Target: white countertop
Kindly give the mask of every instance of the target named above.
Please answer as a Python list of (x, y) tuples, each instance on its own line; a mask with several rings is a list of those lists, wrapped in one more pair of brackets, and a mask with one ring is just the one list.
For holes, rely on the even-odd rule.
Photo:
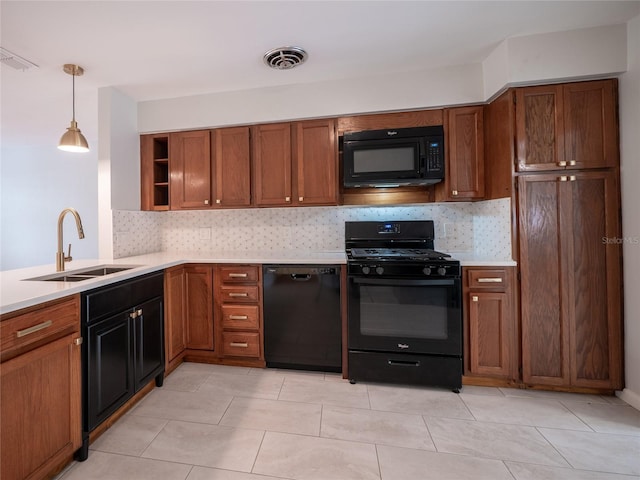
[(130, 270), (76, 282), (46, 281), (31, 281), (27, 279), (56, 273), (54, 264), (4, 271), (0, 272), (0, 314), (6, 313), (96, 288), (174, 266), (187, 263), (211, 263), (300, 264), (346, 264), (346, 256), (344, 251), (327, 252), (289, 251), (283, 252), (258, 251), (254, 252), (188, 253), (172, 253), (162, 252), (116, 259), (73, 260), (64, 266), (67, 273), (93, 266), (108, 265), (135, 266)]
[(452, 258), (460, 261), (462, 267), (483, 266), (489, 267), (496, 266), (516, 266), (518, 263), (511, 259), (503, 259), (489, 258), (477, 255), (473, 253), (465, 252), (448, 252)]
[[(264, 251), (221, 252), (217, 253), (174, 253), (162, 252), (116, 259), (75, 260), (66, 264), (65, 269), (68, 273), (88, 267), (103, 265), (112, 265), (135, 266), (130, 270), (76, 282), (46, 281), (28, 281), (27, 279), (56, 273), (54, 264), (11, 270), (0, 272), (0, 314), (6, 313), (96, 288), (181, 264), (190, 263), (315, 264), (346, 264), (346, 255), (344, 251), (316, 252), (290, 250), (282, 252)], [(452, 258), (460, 261), (462, 266), (516, 266), (514, 260), (503, 260), (480, 258), (468, 253), (453, 253)]]

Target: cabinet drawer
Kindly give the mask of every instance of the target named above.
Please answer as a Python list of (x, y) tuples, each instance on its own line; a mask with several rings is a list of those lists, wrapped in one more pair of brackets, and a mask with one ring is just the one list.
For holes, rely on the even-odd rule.
[(260, 357), (260, 337), (259, 333), (253, 332), (248, 333), (242, 332), (223, 332), (222, 336), (223, 340), (222, 351), (223, 356), (257, 357)]
[(488, 289), (504, 291), (506, 289), (507, 277), (506, 271), (502, 269), (488, 270), (475, 270), (471, 269), (467, 271), (467, 275), (468, 284), (470, 289)]
[(2, 360), (8, 359), (16, 354), (24, 352), (46, 341), (52, 340), (80, 329), (80, 307), (78, 297), (71, 297), (60, 302), (49, 304), (41, 308), (31, 310), (15, 316), (5, 315), (2, 321), (0, 331), (0, 348)]
[(257, 286), (222, 286), (221, 289), (222, 303), (255, 303), (259, 302), (259, 290)]
[(223, 328), (254, 330), (259, 329), (259, 307), (256, 305), (223, 305), (221, 309), (222, 311), (222, 324)]
[(227, 267), (219, 267), (219, 273), (221, 277), (221, 282), (226, 284), (229, 283), (257, 283), (259, 276), (259, 270), (257, 266), (229, 266)]

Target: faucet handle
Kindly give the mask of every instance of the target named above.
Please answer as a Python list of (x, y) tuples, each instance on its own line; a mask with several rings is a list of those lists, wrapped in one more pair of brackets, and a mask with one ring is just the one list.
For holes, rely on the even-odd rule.
[(68, 255), (64, 257), (64, 261), (72, 261), (71, 250), (71, 243), (69, 243), (68, 248)]

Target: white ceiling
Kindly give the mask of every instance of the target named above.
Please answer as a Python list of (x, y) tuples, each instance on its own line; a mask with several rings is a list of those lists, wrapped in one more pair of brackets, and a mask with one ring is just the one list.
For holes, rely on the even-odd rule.
[[(71, 118), (71, 78), (62, 71), (63, 63), (76, 63), (85, 68), (85, 75), (76, 80), (76, 118), (90, 141), (97, 138), (97, 88), (112, 85), (137, 101), (355, 77), (480, 62), (506, 37), (624, 23), (640, 13), (640, 1), (398, 1), (186, 1), (0, 1), (0, 45), (40, 66), (24, 72), (1, 66), (2, 138), (3, 145), (57, 142)], [(294, 70), (276, 71), (263, 65), (262, 56), (266, 50), (287, 45), (301, 46), (310, 54), (306, 63)]]

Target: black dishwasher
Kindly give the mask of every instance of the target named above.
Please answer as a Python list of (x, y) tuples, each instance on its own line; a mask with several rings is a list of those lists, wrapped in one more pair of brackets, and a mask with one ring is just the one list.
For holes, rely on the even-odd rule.
[(334, 265), (263, 265), (263, 288), (265, 359), (268, 367), (341, 372), (341, 350), (340, 266)]

